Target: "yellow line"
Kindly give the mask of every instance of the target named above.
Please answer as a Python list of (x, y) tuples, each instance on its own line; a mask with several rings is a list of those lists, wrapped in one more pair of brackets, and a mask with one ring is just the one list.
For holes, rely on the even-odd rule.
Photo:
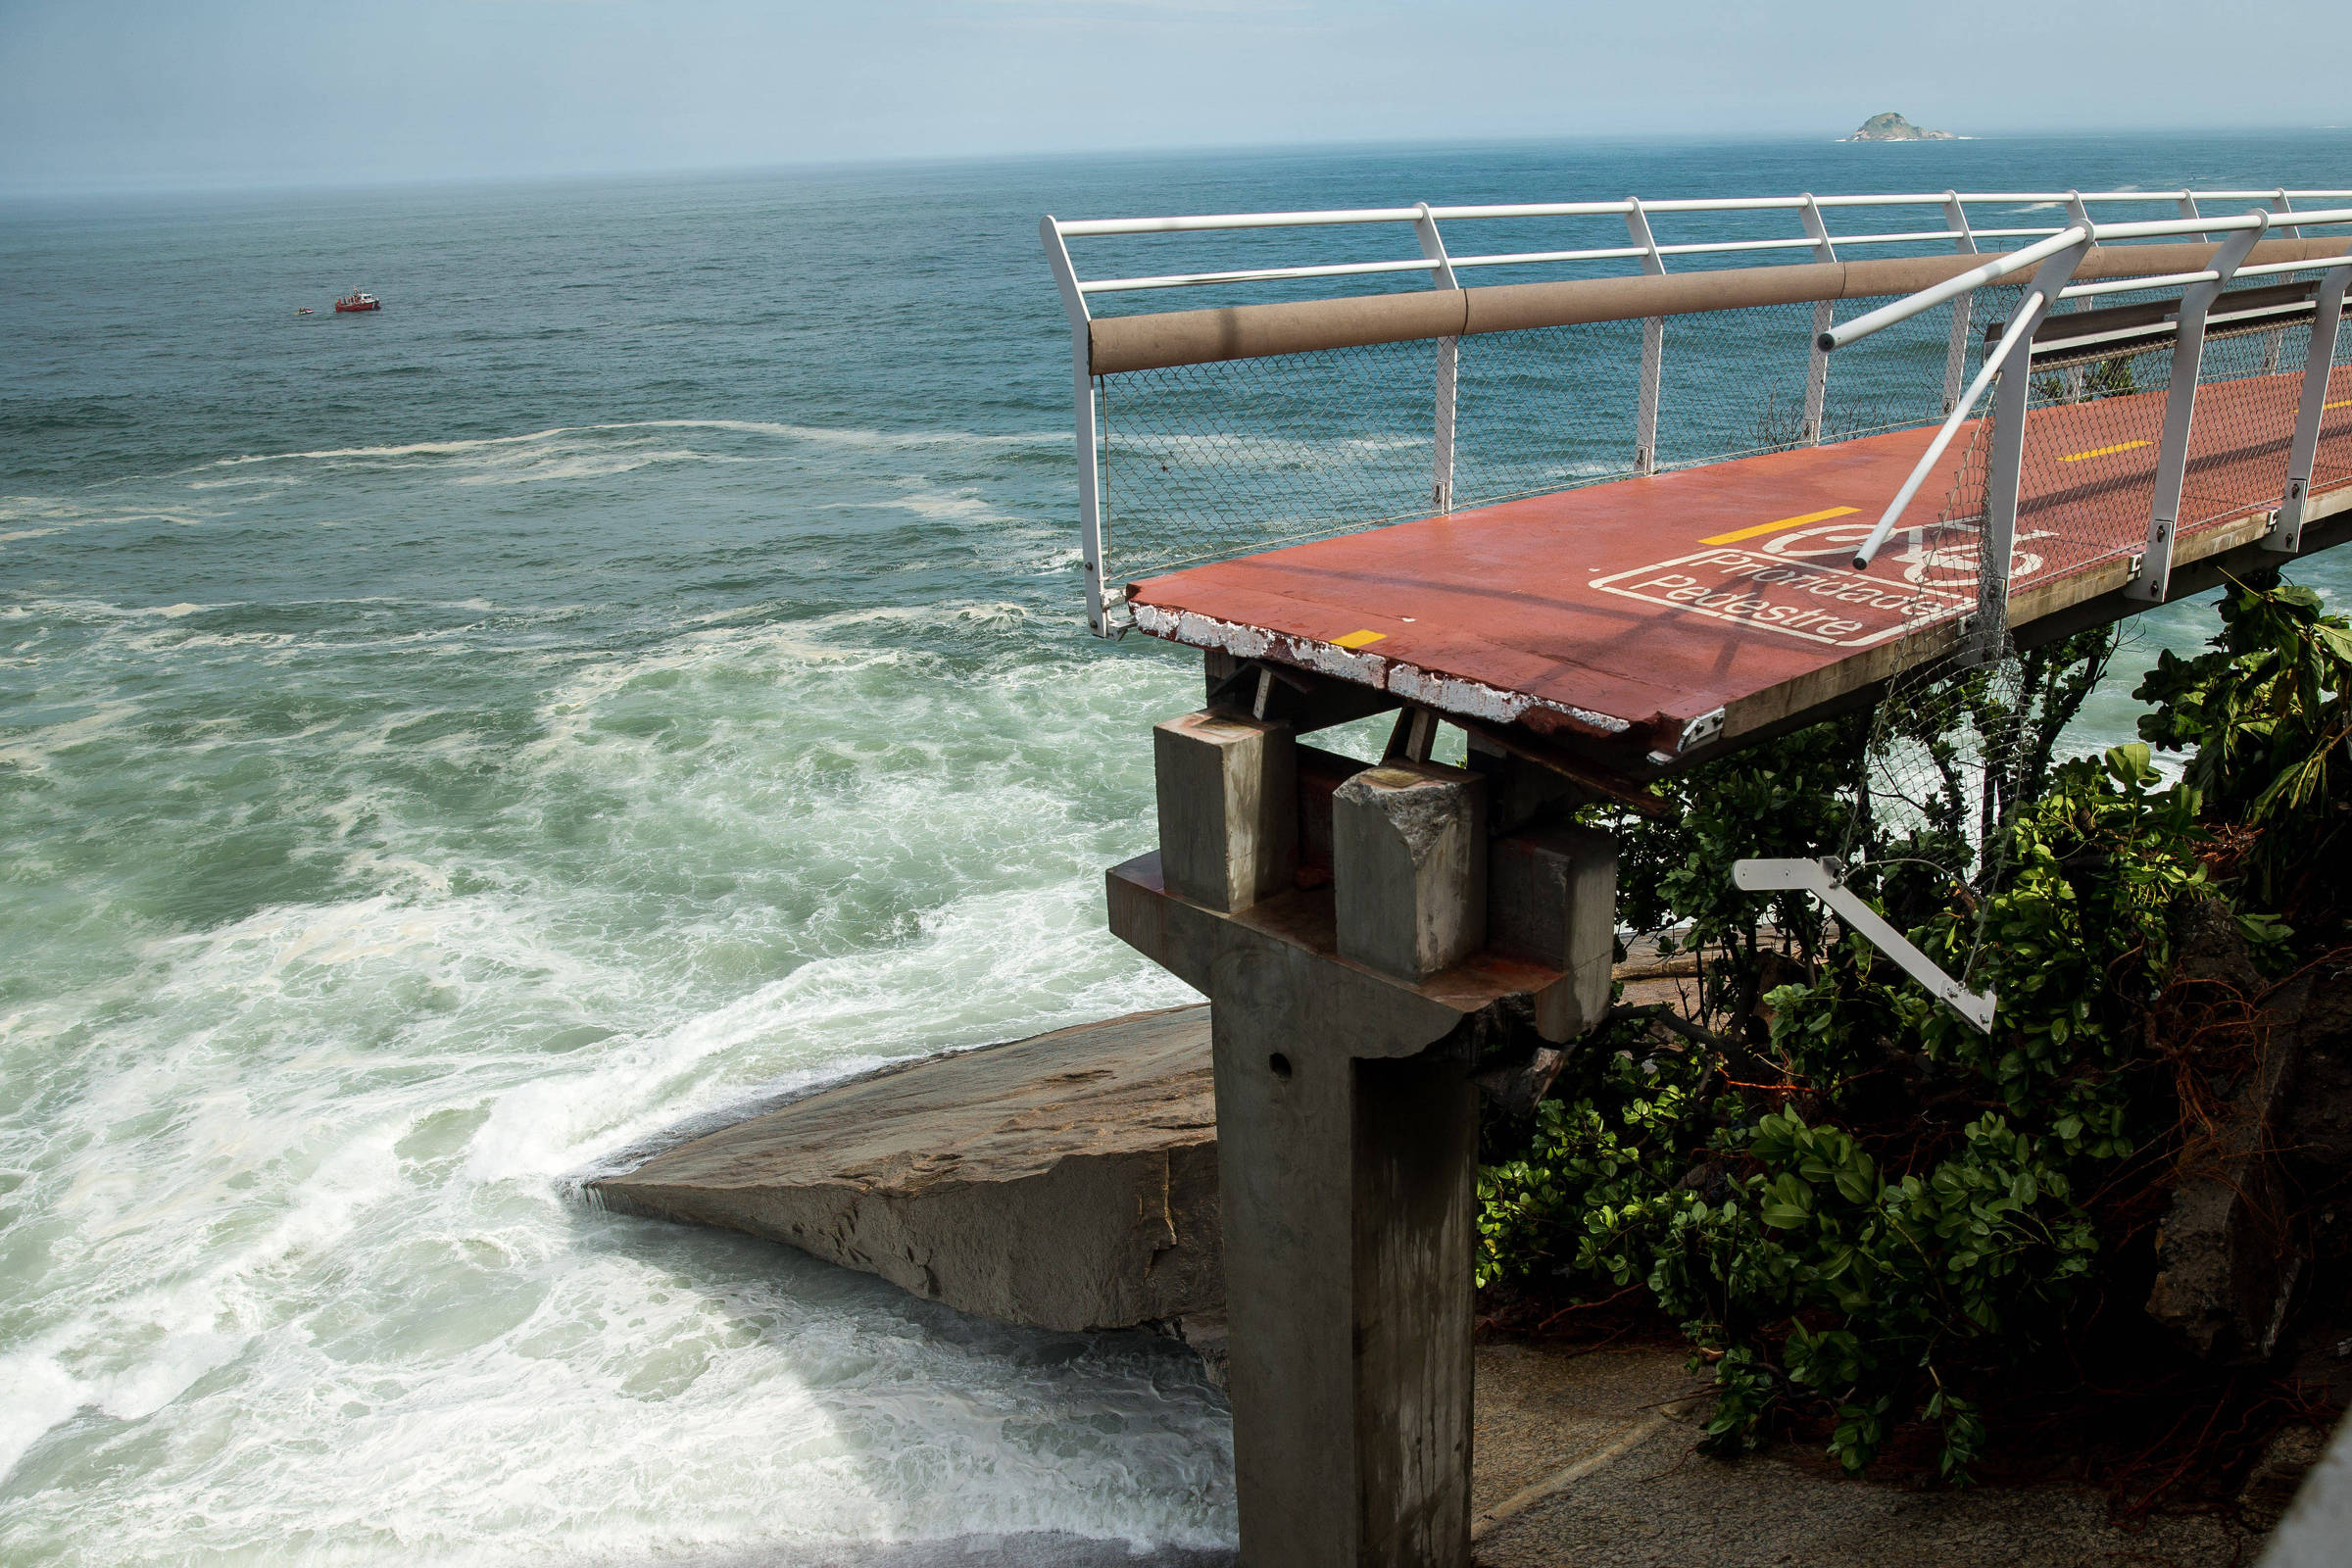
[(1366, 629), (1361, 629), (1334, 639), (1334, 644), (1339, 647), (1350, 650), (1355, 650), (1386, 638), (1386, 634), (1379, 633)]
[(1856, 513), (1858, 509), (1851, 507), (1838, 507), (1782, 519), (1700, 539), (1702, 545), (1725, 545), (1792, 527), (1822, 521)]
[(2323, 411), (2328, 411), (2344, 408), (2352, 407), (2352, 399), (2323, 404)]
[(2135, 440), (2060, 457), (2059, 462), (2073, 463), (2132, 450), (2149, 445), (2148, 440)]

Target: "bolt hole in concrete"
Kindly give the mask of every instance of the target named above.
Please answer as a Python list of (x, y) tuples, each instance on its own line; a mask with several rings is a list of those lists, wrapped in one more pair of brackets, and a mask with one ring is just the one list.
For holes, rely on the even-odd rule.
[(1289, 1058), (1281, 1053), (1270, 1054), (1268, 1060), (1269, 1069), (1277, 1079), (1287, 1080), (1291, 1078), (1293, 1069)]

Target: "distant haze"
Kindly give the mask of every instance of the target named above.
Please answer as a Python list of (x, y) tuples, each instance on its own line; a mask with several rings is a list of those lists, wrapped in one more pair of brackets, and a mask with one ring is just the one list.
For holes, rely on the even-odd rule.
[[(1883, 109), (1966, 135), (2025, 130), (2339, 123), (2342, 64), (2352, 56), (2352, 9), (2338, 0), (2278, 0), (2259, 6), (2156, 0), (2127, 8), (2064, 0), (2025, 8), (1925, 7), (1825, 0), (1794, 7), (1694, 0), (1667, 4), (1438, 3), (1434, 0), (873, 0), (824, 5), (740, 0), (432, 0), (371, 5), (248, 0), (0, 0), (0, 191), (373, 181), (1212, 145), (1629, 134), (1839, 136)], [(2233, 37), (2221, 60), (2197, 41)]]

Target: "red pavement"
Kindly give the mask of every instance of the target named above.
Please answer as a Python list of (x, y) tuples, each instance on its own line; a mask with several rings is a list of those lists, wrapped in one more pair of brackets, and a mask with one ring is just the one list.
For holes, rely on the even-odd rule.
[[(1130, 595), (1141, 629), (1187, 644), (1268, 657), (1386, 689), (1444, 710), (1561, 734), (1620, 738), (1673, 753), (1689, 720), (1881, 646), (1923, 619), (1961, 612), (1975, 604), (1974, 528), (1934, 525), (1974, 431), (1964, 428), (1869, 571), (1851, 570), (1851, 556), (1933, 437), (1922, 428), (1566, 491), (1226, 561), (1135, 584)], [(2031, 415), (2012, 593), (2078, 573), (2144, 545), (2164, 396), (2154, 393), (2036, 410)], [(2201, 387), (2180, 530), (2184, 537), (2278, 504), (2301, 378), (2287, 373)], [(2314, 492), (2352, 483), (2352, 365), (2334, 372)]]

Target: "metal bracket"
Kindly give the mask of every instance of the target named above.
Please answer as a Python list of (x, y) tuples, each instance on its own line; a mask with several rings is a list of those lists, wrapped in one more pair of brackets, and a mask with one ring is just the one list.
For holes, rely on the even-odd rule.
[(1735, 884), (1743, 891), (1799, 891), (1811, 894), (1834, 912), (1847, 929), (1862, 935), (1934, 995), (1980, 1031), (1990, 1034), (1997, 1003), (1993, 992), (1973, 992), (1946, 974), (1860, 898), (1838, 882), (1827, 861), (1807, 858), (1759, 858), (1738, 860), (1733, 867)]
[(1688, 720), (1678, 742), (1678, 752), (1688, 751), (1699, 744), (1712, 740), (1721, 734), (1725, 720), (1725, 709), (1720, 708)]

